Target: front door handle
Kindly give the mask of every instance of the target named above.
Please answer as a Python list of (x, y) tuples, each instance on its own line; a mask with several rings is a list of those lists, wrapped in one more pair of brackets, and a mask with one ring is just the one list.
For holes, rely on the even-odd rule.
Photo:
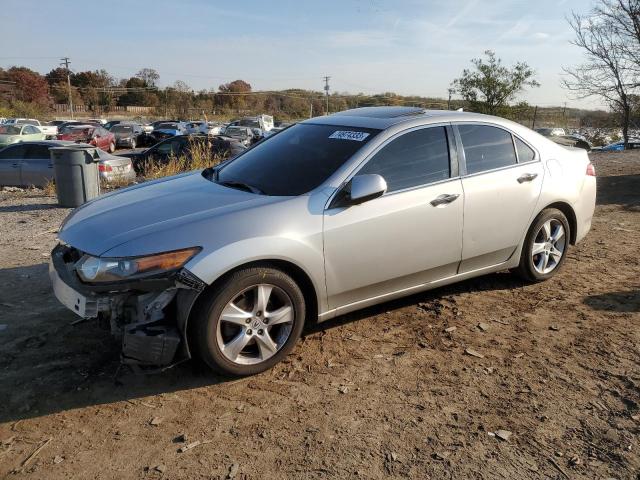
[(437, 207), (441, 205), (449, 204), (450, 203), (456, 200), (459, 196), (459, 194), (442, 194), (434, 199), (430, 202), (432, 206)]
[(539, 175), (536, 173), (526, 173), (518, 177), (517, 181), (521, 184), (525, 182), (529, 182), (534, 180)]

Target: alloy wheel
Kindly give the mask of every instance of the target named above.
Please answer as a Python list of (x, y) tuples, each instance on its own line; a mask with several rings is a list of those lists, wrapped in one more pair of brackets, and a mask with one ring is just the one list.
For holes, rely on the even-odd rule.
[(271, 284), (257, 284), (246, 289), (229, 301), (221, 313), (217, 325), (216, 337), (217, 345), (224, 356), (230, 361), (237, 364), (248, 365), (257, 364), (265, 361), (274, 355), (284, 346), (291, 334), (294, 322), (295, 313), (291, 299), (281, 288)]
[(538, 273), (545, 275), (551, 273), (558, 265), (564, 253), (567, 242), (566, 232), (562, 223), (558, 219), (552, 218), (544, 223), (540, 228), (535, 237), (531, 252), (533, 264), (533, 266)]

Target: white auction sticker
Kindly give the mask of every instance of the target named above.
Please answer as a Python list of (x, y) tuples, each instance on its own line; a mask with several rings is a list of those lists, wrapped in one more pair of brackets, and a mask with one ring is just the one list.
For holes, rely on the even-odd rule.
[(349, 140), (361, 142), (369, 136), (369, 133), (364, 132), (352, 131), (334, 131), (328, 138), (334, 139)]

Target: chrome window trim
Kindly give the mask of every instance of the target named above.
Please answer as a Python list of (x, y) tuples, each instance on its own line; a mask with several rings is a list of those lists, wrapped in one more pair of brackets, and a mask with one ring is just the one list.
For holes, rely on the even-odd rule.
[(453, 130), (449, 122), (442, 122), (431, 124), (421, 125), (408, 128), (395, 133), (394, 135), (386, 139), (381, 143), (372, 151), (357, 165), (353, 169), (346, 178), (335, 191), (331, 194), (326, 203), (324, 209), (327, 210), (344, 207), (330, 207), (335, 197), (362, 168), (383, 148), (391, 142), (403, 135), (413, 131), (430, 128), (444, 128), (446, 137), (449, 158), (450, 176), (456, 169), (458, 174), (445, 179), (409, 187), (391, 192), (385, 192), (380, 198), (390, 196), (399, 193), (403, 193), (460, 179), (459, 170), (459, 160), (458, 153), (459, 149), (457, 145), (452, 145), (452, 141), (449, 137), (454, 134)]

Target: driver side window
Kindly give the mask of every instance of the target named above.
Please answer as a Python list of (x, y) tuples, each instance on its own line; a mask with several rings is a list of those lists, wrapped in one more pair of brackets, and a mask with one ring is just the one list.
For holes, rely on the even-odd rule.
[(387, 184), (387, 193), (428, 184), (450, 178), (450, 165), (449, 152), (445, 127), (431, 127), (410, 131), (393, 140), (376, 153), (357, 174), (379, 174), (384, 178)]

